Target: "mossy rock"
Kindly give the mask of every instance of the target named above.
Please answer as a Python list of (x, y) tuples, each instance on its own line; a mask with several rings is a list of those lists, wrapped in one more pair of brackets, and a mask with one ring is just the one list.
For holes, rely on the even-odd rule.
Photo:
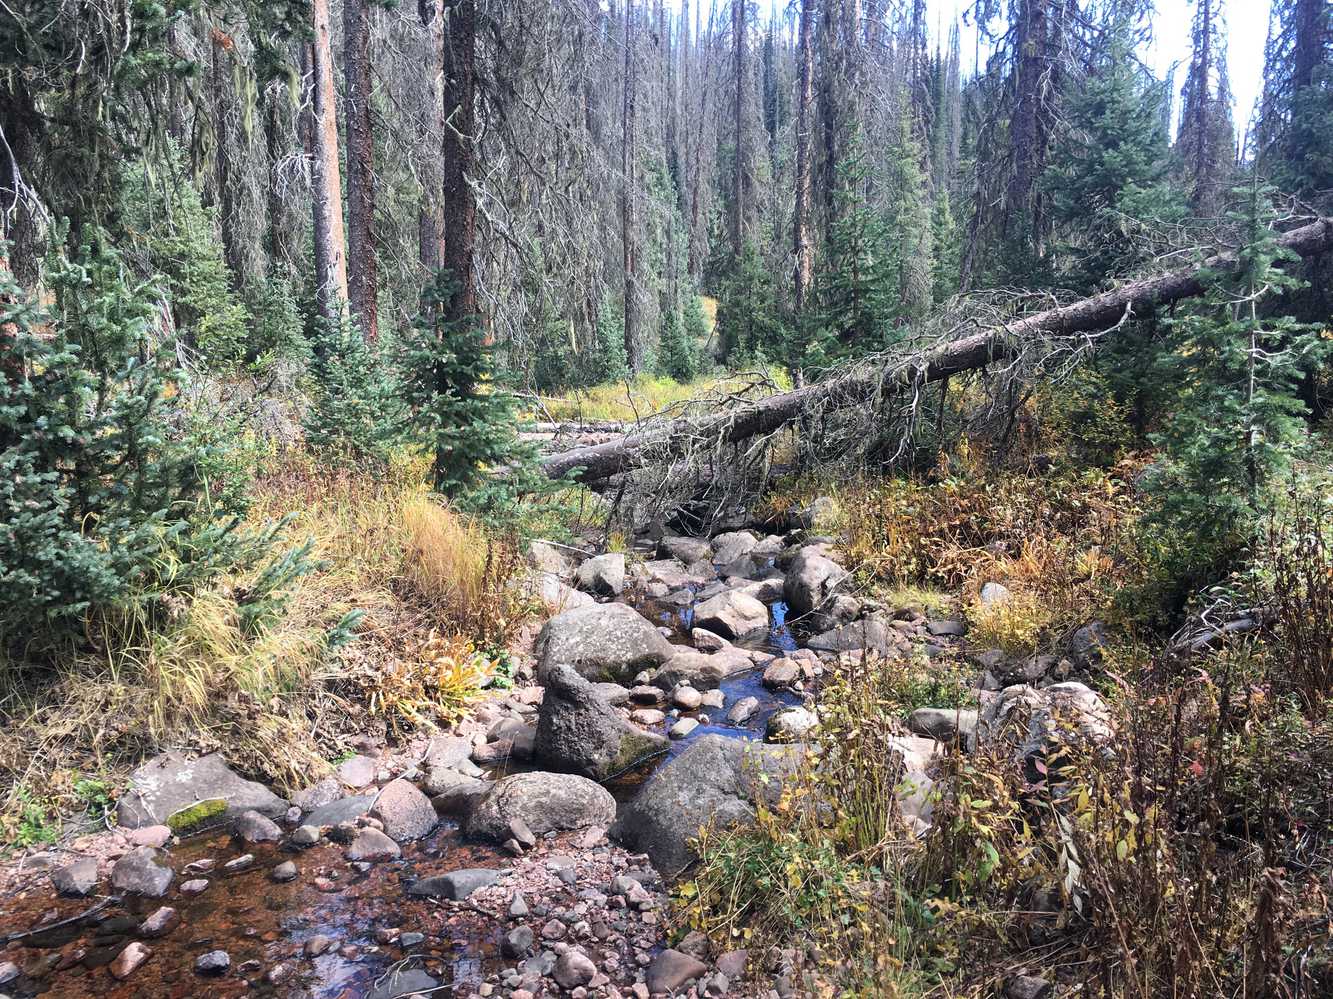
[(213, 798), (200, 801), (172, 813), (166, 820), (166, 825), (177, 835), (185, 835), (199, 830), (212, 820), (220, 818), (227, 812), (228, 804), (226, 798)]

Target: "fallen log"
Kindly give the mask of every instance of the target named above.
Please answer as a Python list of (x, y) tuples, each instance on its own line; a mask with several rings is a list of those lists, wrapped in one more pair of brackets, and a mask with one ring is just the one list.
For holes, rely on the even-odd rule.
[[(1042, 311), (927, 350), (916, 362), (895, 368), (871, 367), (825, 383), (818, 383), (699, 417), (684, 417), (614, 441), (572, 449), (546, 458), (542, 463), (544, 473), (555, 480), (574, 472), (584, 482), (608, 478), (643, 463), (647, 455), (658, 461), (685, 452), (691, 444), (705, 438), (727, 444), (770, 432), (816, 408), (834, 408), (862, 404), (896, 378), (908, 377), (922, 385), (1014, 357), (1036, 338), (1088, 335), (1112, 329), (1151, 308), (1204, 294), (1209, 276), (1235, 270), (1236, 254), (1229, 252), (1208, 257), (1201, 264), (1130, 282), (1118, 288), (1056, 308)], [(1333, 218), (1323, 218), (1280, 236), (1278, 245), (1304, 258), (1333, 250)]]

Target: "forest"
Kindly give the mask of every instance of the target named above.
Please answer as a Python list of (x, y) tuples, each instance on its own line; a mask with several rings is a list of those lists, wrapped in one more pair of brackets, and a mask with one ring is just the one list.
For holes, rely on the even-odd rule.
[(1270, 0), (1265, 36), (1239, 0), (90, 0), (10, 0), (0, 5), (0, 996), (463, 996), (1303, 999), (1333, 992), (1333, 0)]

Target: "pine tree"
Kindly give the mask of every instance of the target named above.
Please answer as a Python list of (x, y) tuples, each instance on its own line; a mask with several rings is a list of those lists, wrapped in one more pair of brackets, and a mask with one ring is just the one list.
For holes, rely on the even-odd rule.
[(1274, 0), (1271, 8), (1269, 36), (1265, 54), (1264, 86), (1257, 132), (1258, 158), (1273, 180), (1283, 188), (1306, 197), (1333, 189), (1333, 5), (1326, 0)]
[(744, 366), (782, 358), (786, 350), (786, 330), (778, 314), (776, 288), (754, 243), (747, 239), (740, 258), (725, 279), (720, 291), (717, 321), (722, 357), (732, 364)]
[(1227, 72), (1222, 0), (1199, 0), (1192, 30), (1191, 59), (1186, 80), (1182, 88), (1181, 120), (1176, 143), (1183, 176), (1190, 186), (1190, 204), (1196, 212), (1207, 215), (1216, 213), (1220, 208), (1234, 170), (1236, 141), (1231, 115), (1231, 96)]
[(327, 460), (354, 466), (382, 468), (388, 463), (394, 449), (403, 442), (401, 404), (382, 355), (345, 316), (329, 320), (317, 315), (312, 321), (311, 402), (303, 421), (307, 446)]
[(679, 310), (672, 308), (666, 310), (659, 346), (659, 364), (664, 373), (679, 382), (689, 382), (698, 374), (698, 368), (696, 347), (683, 326)]

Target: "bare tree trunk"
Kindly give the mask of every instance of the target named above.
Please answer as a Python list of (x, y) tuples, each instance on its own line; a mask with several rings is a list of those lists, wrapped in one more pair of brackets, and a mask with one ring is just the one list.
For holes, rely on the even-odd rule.
[(744, 243), (744, 122), (743, 118), (745, 82), (745, 0), (732, 0), (732, 27), (734, 59), (734, 152), (732, 226), (732, 247), (736, 260), (740, 258)]
[(636, 208), (635, 153), (636, 77), (634, 7), (634, 0), (626, 0), (624, 30), (624, 104), (622, 146), (622, 230), (624, 265), (624, 346), (630, 369), (635, 372), (639, 369), (637, 285), (635, 246)]
[(350, 309), (368, 343), (378, 338), (377, 299), (377, 268), (373, 235), (375, 200), (375, 183), (370, 105), (371, 87), (369, 60), (370, 17), (369, 0), (344, 0), (344, 35), (345, 89), (344, 114), (346, 133), (348, 272)]
[(798, 42), (798, 71), (795, 190), (795, 205), (793, 218), (794, 284), (794, 308), (798, 317), (805, 311), (807, 294), (812, 274), (812, 248), (810, 238), (811, 163), (811, 124), (813, 97), (813, 23), (815, 0), (801, 0)]
[(216, 207), (224, 257), (233, 287), (238, 287), (245, 283), (247, 259), (237, 233), (236, 178), (232, 177), (231, 154), (236, 145), (228, 113), (229, 97), (231, 93), (231, 76), (223, 62), (234, 43), (230, 37), (214, 27), (210, 31), (211, 53), (211, 99), (215, 140), (214, 151), (214, 183), (216, 187)]
[[(418, 0), (418, 15), (421, 23), (429, 32), (430, 44), (426, 75), (430, 83), (424, 96), (429, 110), (424, 120), (434, 123), (436, 131), (432, 132), (428, 126), (425, 138), (444, 134), (445, 123), (440, 92), (440, 83), (444, 57), (444, 29), (443, 0)], [(424, 269), (430, 274), (441, 267), (442, 237), (440, 220), (439, 187), (429, 179), (436, 175), (428, 170), (422, 180), (423, 188), (418, 220), (419, 258)]]
[(299, 249), (294, 239), (301, 231), (293, 216), (292, 207), (283, 195), (283, 186), (280, 181), (280, 167), (284, 154), (284, 127), (288, 121), (284, 111), (289, 109), (289, 103), (284, 91), (280, 94), (274, 86), (264, 90), (264, 133), (268, 172), (268, 181), (266, 195), (266, 249), (268, 257), (268, 273), (270, 277), (292, 277), (298, 265)]
[(308, 133), (311, 150), (314, 245), (318, 308), (322, 317), (330, 321), (340, 316), (349, 298), (342, 209), (342, 198), (332, 60), (329, 0), (312, 0), (314, 36), (308, 47), (311, 95)]
[[(876, 392), (893, 392), (895, 378), (927, 384), (1014, 357), (1029, 340), (1041, 337), (1068, 337), (1112, 329), (1129, 317), (1174, 301), (1204, 294), (1213, 275), (1235, 272), (1237, 256), (1230, 252), (1211, 256), (1199, 265), (1132, 282), (1115, 289), (973, 334), (921, 354), (910, 367), (891, 370), (869, 365), (838, 379), (778, 394), (713, 415), (671, 421), (653, 430), (598, 445), (578, 448), (546, 458), (541, 467), (549, 477), (558, 479), (577, 469), (583, 482), (604, 479), (640, 464), (650, 455), (654, 461), (676, 454), (711, 437), (726, 444), (770, 432), (815, 409), (861, 406)], [(1305, 258), (1333, 250), (1333, 218), (1324, 218), (1281, 236), (1279, 245)]]
[(443, 190), (444, 266), (452, 273), (457, 285), (447, 311), (453, 321), (469, 321), (477, 312), (475, 267), (476, 199), (468, 179), (474, 168), (476, 111), (476, 35), (477, 23), (476, 0), (459, 0), (449, 9), (444, 91), (444, 105), (447, 119), (442, 148), (444, 167)]

